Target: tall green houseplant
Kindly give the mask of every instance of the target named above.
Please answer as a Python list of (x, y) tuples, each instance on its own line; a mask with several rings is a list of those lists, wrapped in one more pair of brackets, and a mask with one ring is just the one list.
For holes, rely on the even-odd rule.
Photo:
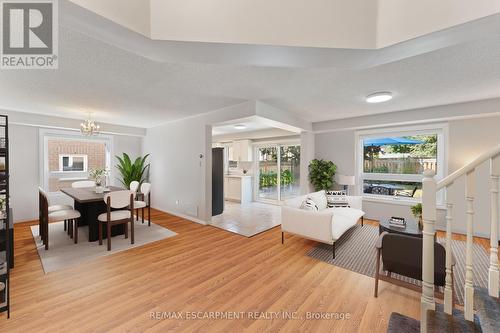
[(310, 162), (309, 167), (309, 176), (310, 180), (316, 191), (324, 190), (328, 190), (332, 188), (333, 184), (333, 178), (335, 174), (337, 167), (332, 161), (328, 161), (315, 159)]
[(131, 181), (137, 181), (141, 184), (147, 179), (149, 171), (150, 164), (148, 162), (146, 165), (146, 160), (149, 156), (149, 153), (143, 157), (137, 157), (133, 163), (128, 154), (124, 153), (120, 156), (116, 156), (119, 162), (117, 166), (116, 166), (120, 173), (120, 177), (119, 179), (125, 188), (129, 188)]

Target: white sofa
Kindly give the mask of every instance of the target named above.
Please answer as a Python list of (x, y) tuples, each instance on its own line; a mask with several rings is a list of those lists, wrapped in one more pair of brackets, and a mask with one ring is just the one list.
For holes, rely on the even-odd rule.
[[(354, 196), (348, 196), (347, 200), (350, 207), (326, 208), (326, 195), (325, 191), (319, 191), (285, 201), (281, 209), (281, 218), (282, 244), (284, 241), (284, 232), (289, 233), (320, 242), (332, 245), (333, 257), (335, 259), (335, 242), (349, 229), (356, 225), (359, 219), (363, 217), (365, 213), (362, 210), (362, 197)], [(308, 198), (312, 198), (315, 203), (318, 203), (318, 210), (307, 210), (301, 208), (303, 201)]]

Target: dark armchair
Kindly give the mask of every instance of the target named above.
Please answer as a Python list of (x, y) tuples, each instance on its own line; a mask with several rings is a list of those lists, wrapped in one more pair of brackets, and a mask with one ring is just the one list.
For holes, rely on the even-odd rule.
[[(376, 264), (375, 287), (374, 296), (378, 297), (378, 286), (379, 280), (381, 280), (414, 290), (421, 292), (421, 287), (395, 278), (391, 277), (391, 272), (421, 281), (422, 277), (422, 238), (392, 233), (383, 232), (380, 236), (376, 245), (377, 251)], [(445, 248), (442, 244), (435, 242), (434, 245), (435, 263), (434, 272), (435, 270), (434, 281), (435, 286), (440, 287), (444, 290), (446, 274), (446, 264), (445, 266), (446, 254)], [(455, 299), (454, 290), (454, 286), (453, 269), (455, 262), (452, 254), (452, 285), (453, 299)], [(383, 265), (383, 270), (387, 272), (387, 276), (380, 273), (380, 259), (382, 259)], [(443, 298), (443, 291), (435, 291), (438, 297)]]

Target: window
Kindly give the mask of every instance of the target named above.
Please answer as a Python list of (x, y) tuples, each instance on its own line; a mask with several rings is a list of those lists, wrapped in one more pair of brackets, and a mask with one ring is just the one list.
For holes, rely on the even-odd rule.
[(59, 172), (86, 172), (88, 163), (88, 155), (64, 155), (60, 154), (59, 157)]
[[(68, 131), (53, 129), (40, 129), (39, 133), (40, 139), (40, 184), (47, 192), (57, 192), (61, 189), (70, 187), (73, 182), (81, 180), (86, 180), (89, 178), (88, 171), (94, 168), (107, 168), (111, 169), (111, 160), (113, 143), (112, 137), (104, 134), (94, 137), (84, 137), (78, 133)], [(111, 175), (108, 179), (113, 179)]]
[(438, 179), (443, 177), (445, 168), (444, 163), (444, 141), (445, 126), (425, 127), (391, 130), (366, 131), (358, 133), (358, 167), (360, 192), (364, 197), (417, 201), (422, 197), (422, 179), (424, 170), (429, 169), (434, 170)]

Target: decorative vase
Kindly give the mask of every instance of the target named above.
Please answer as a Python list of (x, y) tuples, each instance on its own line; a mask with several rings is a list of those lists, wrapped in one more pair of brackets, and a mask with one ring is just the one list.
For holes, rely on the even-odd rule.
[(95, 185), (96, 183), (95, 192), (96, 193), (103, 193), (104, 191), (104, 187), (103, 189), (101, 181), (97, 181), (96, 179)]
[(418, 226), (420, 230), (423, 230), (423, 220), (421, 216), (420, 216), (418, 220)]

